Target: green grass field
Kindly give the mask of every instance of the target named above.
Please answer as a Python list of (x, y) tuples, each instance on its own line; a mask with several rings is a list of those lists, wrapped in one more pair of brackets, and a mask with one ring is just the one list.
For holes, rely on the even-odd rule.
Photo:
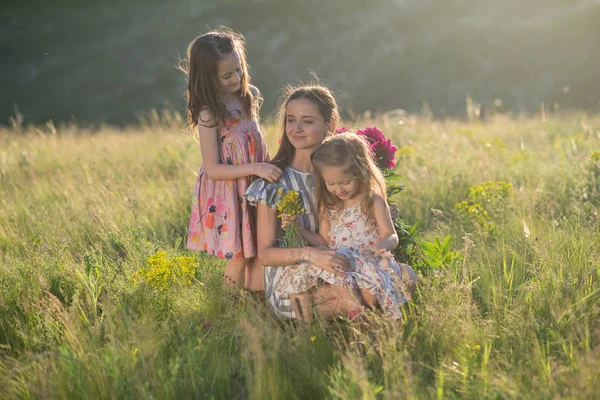
[[(600, 390), (600, 232), (600, 115), (572, 114), (522, 117), (495, 116), (484, 122), (434, 121), (421, 117), (389, 114), (346, 123), (350, 128), (376, 124), (396, 145), (405, 190), (394, 198), (407, 225), (423, 219), (411, 256), (422, 278), (415, 301), (405, 309), (405, 321), (392, 324), (373, 315), (370, 328), (339, 321), (295, 327), (276, 323), (263, 305), (222, 289), (222, 261), (185, 250), (184, 241), (194, 180), (201, 161), (198, 147), (179, 118), (154, 115), (135, 127), (86, 129), (73, 125), (0, 128), (0, 398), (158, 398), (275, 399), (526, 398), (595, 398)], [(273, 155), (278, 141), (278, 127), (266, 125), (264, 130)]]

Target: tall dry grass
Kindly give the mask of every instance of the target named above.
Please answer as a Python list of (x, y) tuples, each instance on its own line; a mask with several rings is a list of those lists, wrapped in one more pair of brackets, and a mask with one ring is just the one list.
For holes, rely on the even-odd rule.
[[(424, 217), (416, 253), (421, 279), (415, 301), (405, 308), (405, 320), (393, 323), (373, 315), (368, 325), (321, 321), (306, 327), (275, 322), (263, 305), (222, 289), (222, 261), (186, 251), (184, 244), (192, 186), (200, 163), (198, 147), (178, 118), (154, 115), (135, 127), (86, 129), (74, 125), (3, 128), (0, 134), (0, 390), (4, 398), (274, 398), (388, 399), (407, 398), (594, 398), (600, 387), (600, 362), (598, 358), (600, 331), (599, 241), (600, 171), (600, 115), (572, 114), (511, 118), (499, 115), (485, 122), (437, 121), (395, 112), (371, 119), (360, 117), (348, 126), (378, 125), (400, 148), (397, 154), (406, 189), (396, 197), (403, 218), (410, 224)], [(192, 284), (176, 284), (160, 290), (133, 279), (134, 273), (147, 265), (148, 258), (162, 250), (170, 257), (195, 256), (198, 267)], [(469, 188), (483, 187), (483, 182), (506, 182), (513, 185), (507, 205), (487, 217), (498, 229), (487, 232), (473, 213), (461, 215), (455, 205), (469, 198)], [(277, 126), (264, 126), (272, 153), (277, 143)], [(495, 199), (481, 196), (483, 209), (490, 209)], [(436, 236), (443, 239), (450, 237), (447, 247), (434, 245)]]

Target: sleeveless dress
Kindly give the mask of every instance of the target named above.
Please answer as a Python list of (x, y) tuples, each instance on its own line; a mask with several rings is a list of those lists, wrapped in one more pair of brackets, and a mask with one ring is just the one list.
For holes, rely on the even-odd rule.
[[(315, 191), (315, 180), (312, 173), (304, 173), (289, 167), (283, 170), (282, 178), (272, 184), (262, 179), (258, 179), (251, 184), (246, 193), (247, 199), (253, 204), (263, 204), (275, 210), (278, 201), (290, 190), (299, 191), (299, 199), (305, 211), (299, 218), (299, 225), (312, 232), (318, 232), (318, 215), (316, 211), (314, 195)], [(293, 319), (297, 318), (291, 306), (291, 302), (288, 294), (282, 294), (276, 290), (279, 286), (282, 278), (287, 270), (294, 268), (297, 264), (287, 266), (264, 266), (265, 295), (268, 305), (275, 316), (284, 319)], [(283, 247), (283, 232), (280, 228), (277, 235), (280, 247)], [(278, 189), (282, 189), (282, 193), (278, 193)]]
[(360, 253), (362, 249), (381, 240), (375, 223), (369, 220), (363, 212), (360, 202), (338, 212), (330, 212), (329, 248), (333, 249), (350, 259), (352, 268), (342, 278), (308, 263), (300, 264), (288, 269), (282, 275), (276, 291), (279, 296), (301, 293), (324, 282), (354, 290), (359, 289), (367, 289), (376, 297), (386, 316), (392, 319), (399, 319), (402, 315), (400, 306), (411, 300), (411, 292), (407, 289), (416, 283), (417, 275), (409, 265), (397, 263), (389, 251), (384, 257)]
[[(256, 256), (255, 224), (255, 214), (246, 199), (245, 192), (253, 177), (244, 177), (236, 179), (214, 181), (205, 174), (204, 164), (202, 164), (195, 184), (187, 243), (187, 249), (203, 251), (218, 257), (227, 259), (250, 258)], [(250, 119), (231, 118), (217, 128), (217, 134), (220, 163), (234, 165), (269, 161), (267, 149), (257, 121)]]

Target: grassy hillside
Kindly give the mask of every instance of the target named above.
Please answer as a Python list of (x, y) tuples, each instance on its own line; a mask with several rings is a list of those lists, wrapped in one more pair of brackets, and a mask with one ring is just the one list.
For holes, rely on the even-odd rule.
[[(498, 115), (485, 122), (432, 121), (424, 117), (389, 114), (347, 122), (349, 127), (377, 124), (399, 147), (398, 154), (406, 189), (395, 198), (408, 225), (424, 217), (413, 258), (421, 277), (418, 294), (401, 323), (389, 323), (372, 315), (370, 328), (345, 322), (317, 323), (307, 328), (279, 325), (260, 304), (222, 289), (223, 262), (183, 249), (193, 183), (200, 163), (198, 147), (176, 116), (148, 118), (144, 125), (121, 128), (105, 127), (92, 131), (73, 125), (5, 128), (0, 134), (0, 392), (6, 398), (175, 398), (272, 399), (523, 398), (594, 398), (600, 389), (600, 275), (598, 271), (600, 240), (600, 115), (570, 114), (510, 118)], [(277, 128), (270, 125), (264, 127), (272, 153), (277, 146)]]

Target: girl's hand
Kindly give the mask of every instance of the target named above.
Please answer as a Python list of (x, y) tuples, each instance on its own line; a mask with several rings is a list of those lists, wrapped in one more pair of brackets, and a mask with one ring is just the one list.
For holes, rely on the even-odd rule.
[(350, 261), (344, 256), (333, 250), (323, 247), (310, 248), (309, 256), (307, 261), (314, 265), (335, 275), (341, 277), (345, 276), (345, 271), (350, 270), (351, 266)]
[(379, 244), (377, 243), (376, 243), (362, 249), (361, 252), (363, 255), (370, 256), (391, 257), (393, 256), (384, 248), (380, 248)]
[(282, 175), (282, 170), (278, 167), (274, 165), (267, 163), (254, 163), (254, 175), (258, 176), (268, 181), (269, 183), (273, 183), (280, 179)]
[(286, 214), (282, 214), (281, 217), (281, 226), (284, 231), (286, 230), (289, 225), (293, 222), (299, 223), (299, 216), (291, 217), (290, 216)]

